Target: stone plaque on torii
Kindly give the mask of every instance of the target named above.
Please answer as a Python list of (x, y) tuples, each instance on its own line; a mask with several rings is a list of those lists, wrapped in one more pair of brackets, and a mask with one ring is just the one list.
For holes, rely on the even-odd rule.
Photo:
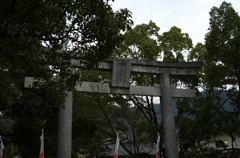
[[(153, 61), (133, 59), (115, 58), (111, 58), (104, 62), (100, 63), (98, 67), (92, 68), (96, 70), (101, 70), (108, 71), (112, 72), (112, 83), (105, 83), (83, 82), (79, 85), (75, 85), (75, 89), (80, 92), (91, 93), (100, 93), (113, 94), (132, 95), (159, 96), (161, 101), (161, 106), (163, 125), (163, 134), (165, 149), (165, 153), (167, 158), (179, 158), (176, 132), (173, 109), (172, 104), (172, 98), (194, 98), (195, 94), (194, 90), (184, 89), (178, 89), (170, 85), (170, 76), (191, 76), (196, 75), (197, 70), (202, 67), (203, 62), (167, 62)], [(71, 158), (71, 148), (72, 108), (72, 92), (66, 91), (67, 96), (65, 100), (65, 108), (59, 111), (58, 140), (58, 158)], [(131, 73), (159, 75), (159, 84), (155, 84), (153, 87), (147, 86), (135, 86), (129, 84), (130, 76)], [(73, 68), (81, 68), (86, 69), (81, 64), (79, 60), (71, 58), (71, 64)], [(34, 79), (31, 77), (26, 77), (24, 87), (30, 87), (33, 85)]]

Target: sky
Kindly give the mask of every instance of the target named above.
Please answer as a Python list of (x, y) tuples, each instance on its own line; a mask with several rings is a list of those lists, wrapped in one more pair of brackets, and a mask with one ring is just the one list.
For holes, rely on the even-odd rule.
[[(181, 29), (183, 33), (188, 33), (195, 46), (199, 42), (204, 43), (204, 39), (205, 35), (208, 31), (209, 25), (209, 17), (210, 19), (209, 12), (213, 6), (218, 7), (222, 4), (223, 0), (116, 0), (112, 3), (112, 7), (115, 11), (120, 9), (127, 8), (132, 12), (132, 19), (134, 22), (134, 26), (141, 24), (148, 24), (151, 19), (160, 29), (160, 34), (169, 31), (171, 27), (175, 26)], [(227, 2), (231, 3), (236, 12), (240, 13), (240, 0), (224, 0)]]

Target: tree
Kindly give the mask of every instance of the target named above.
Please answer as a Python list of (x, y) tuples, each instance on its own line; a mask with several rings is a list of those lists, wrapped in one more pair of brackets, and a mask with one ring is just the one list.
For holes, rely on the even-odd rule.
[(204, 54), (206, 53), (206, 49), (205, 45), (201, 43), (197, 43), (195, 47), (189, 52), (187, 59), (189, 61), (203, 61), (204, 59)]
[[(56, 91), (57, 88), (61, 90), (74, 87), (74, 83), (79, 80), (79, 76), (70, 71), (64, 71), (66, 67), (70, 66), (69, 56), (81, 58), (83, 63), (89, 66), (92, 66), (105, 59), (111, 54), (113, 49), (118, 45), (122, 39), (121, 31), (126, 30), (132, 24), (131, 17), (131, 13), (126, 9), (113, 12), (108, 0), (85, 0), (81, 1), (71, 0), (60, 1), (50, 0), (49, 1), (39, 0), (34, 1), (28, 0), (3, 0), (0, 9), (0, 91), (0, 112), (14, 120), (18, 120), (15, 125), (19, 127), (25, 126), (26, 122), (35, 126), (35, 130), (45, 127), (50, 129), (54, 117), (52, 115), (56, 114), (56, 110), (62, 103), (65, 96), (61, 91)], [(35, 84), (39, 88), (29, 90), (23, 89), (24, 76), (33, 76), (45, 80), (44, 84)], [(34, 155), (38, 155), (38, 151), (30, 149), (26, 151), (22, 150), (22, 155), (29, 157), (34, 157)], [(39, 136), (33, 135), (29, 126), (25, 131), (27, 136), (37, 140)], [(25, 144), (29, 147), (31, 143), (26, 144), (27, 137), (21, 137), (22, 139), (18, 144)], [(14, 131), (11, 135), (15, 138), (8, 140), (9, 143), (16, 138), (18, 131)], [(58, 81), (51, 80), (54, 75), (58, 75), (62, 78)], [(66, 51), (58, 51), (66, 46), (66, 42), (69, 46)], [(67, 87), (63, 82), (68, 77)], [(7, 133), (2, 133), (0, 129), (0, 135), (7, 135)], [(48, 130), (45, 130), (47, 138)], [(52, 128), (50, 134), (54, 133)], [(23, 145), (18, 147), (24, 148)], [(41, 55), (45, 52), (45, 56)]]
[[(130, 155), (136, 157), (140, 157), (142, 154), (150, 156), (148, 153), (142, 153), (141, 148), (141, 144), (154, 144), (159, 128), (155, 126), (158, 124), (153, 97), (146, 97), (148, 101), (132, 96), (106, 95), (91, 95), (91, 103), (95, 101), (96, 106), (100, 107), (102, 115), (101, 119), (101, 123), (98, 123), (97, 128), (99, 132), (95, 132), (95, 140), (101, 133), (107, 138), (115, 138), (115, 133), (116, 131), (127, 136), (125, 140), (129, 142), (134, 142), (129, 148), (128, 144), (120, 143)], [(159, 46), (157, 40), (159, 35), (158, 33), (159, 29), (154, 23), (150, 21), (149, 24), (145, 24), (139, 25), (132, 29), (127, 31), (124, 35), (124, 40), (121, 45), (117, 48), (115, 52), (116, 56), (152, 60), (156, 60), (159, 55), (161, 50)], [(93, 72), (89, 71), (86, 76), (83, 72), (83, 77), (87, 77), (87, 81), (91, 81), (110, 82), (110, 76), (106, 76), (106, 74), (102, 72), (100, 73)], [(133, 75), (132, 82), (135, 82), (139, 85), (152, 85), (156, 77), (150, 76)], [(96, 101), (92, 100), (96, 97)], [(130, 105), (129, 102), (134, 102)], [(131, 107), (133, 104), (135, 108)]]
[(179, 136), (181, 140), (180, 145), (180, 157), (189, 157), (190, 155), (196, 157), (215, 157), (223, 152), (227, 152), (232, 157), (238, 153), (238, 149), (235, 148), (218, 150), (210, 148), (201, 142), (209, 140), (211, 135), (217, 135), (222, 132), (226, 133), (227, 135), (231, 137), (233, 144), (235, 140), (235, 134), (238, 134), (239, 122), (239, 103), (238, 99), (239, 91), (237, 87), (239, 87), (238, 77), (239, 63), (235, 63), (239, 57), (239, 17), (232, 7), (230, 3), (223, 2), (220, 7), (213, 7), (210, 12), (210, 27), (205, 39), (206, 41), (205, 45), (198, 43), (190, 52), (187, 60), (194, 61), (204, 60), (204, 67), (199, 73), (196, 81), (186, 82), (184, 83), (190, 87), (199, 87), (197, 90), (197, 99), (185, 99), (176, 101), (179, 112), (177, 119), (177, 124), (179, 128)]
[[(52, 73), (58, 73), (60, 68), (65, 64), (65, 66), (69, 66), (69, 64), (60, 59), (58, 50), (63, 48), (64, 43), (68, 42), (70, 45), (68, 52), (61, 52), (65, 53), (65, 57), (70, 55), (72, 56), (81, 58), (84, 62), (90, 65), (96, 64), (97, 62), (107, 58), (111, 54), (113, 49), (117, 46), (122, 39), (120, 32), (122, 29), (123, 31), (131, 25), (131, 13), (127, 10), (121, 10), (114, 13), (107, 1), (101, 0), (95, 0), (89, 1), (85, 0), (80, 2), (75, 0), (59, 1), (50, 1), (46, 2), (41, 0), (34, 1), (26, 0), (23, 1), (16, 0), (12, 1), (3, 1), (3, 5), (1, 5), (1, 14), (0, 21), (1, 25), (0, 36), (1, 59), (0, 63), (1, 73), (1, 99), (3, 102), (1, 109), (5, 109), (3, 106), (12, 101), (11, 95), (14, 99), (20, 93), (18, 85), (16, 80), (24, 76), (30, 76), (46, 78), (52, 77)], [(47, 55), (42, 59), (43, 46), (46, 46), (50, 48)], [(43, 66), (45, 63), (54, 66), (49, 69), (49, 66)], [(66, 72), (62, 72), (61, 76), (66, 75)]]
[(162, 49), (163, 51), (163, 60), (166, 61), (184, 61), (184, 57), (182, 53), (185, 52), (189, 51), (192, 47), (192, 41), (188, 34), (186, 33), (182, 33), (180, 28), (173, 26), (168, 32), (164, 32), (160, 40)]
[[(184, 61), (183, 54), (184, 50), (186, 52), (191, 50), (192, 46), (192, 41), (187, 33), (182, 33), (180, 29), (176, 27), (172, 27), (169, 32), (164, 32), (162, 36), (158, 33), (159, 29), (151, 20), (148, 25), (146, 24), (138, 25), (133, 29), (128, 31), (124, 34), (125, 38), (123, 43), (121, 47), (117, 48), (117, 55), (122, 57), (126, 57), (142, 59), (153, 60), (158, 60), (162, 58), (165, 61)], [(136, 111), (140, 112), (144, 119), (141, 120), (141, 123), (138, 124), (138, 127), (152, 127), (148, 132), (149, 135), (153, 136), (155, 131), (155, 138), (157, 132), (154, 128), (159, 130), (157, 131), (161, 133), (160, 126), (161, 128), (160, 122), (157, 117), (157, 114), (155, 106), (154, 97), (145, 96), (141, 97), (137, 96), (127, 96), (126, 98), (133, 103), (137, 110)], [(150, 75), (136, 74), (132, 74), (131, 82), (137, 85), (148, 86), (152, 86), (156, 83), (159, 83), (158, 76)], [(179, 83), (179, 79), (175, 79), (170, 81), (174, 84)], [(141, 139), (140, 134), (138, 139)], [(141, 141), (145, 144), (147, 142)], [(153, 137), (150, 138), (154, 141)], [(141, 131), (140, 128), (137, 130)], [(161, 53), (163, 55), (161, 58)]]
[[(141, 157), (142, 154), (150, 156), (149, 153), (142, 153), (141, 148), (143, 143), (152, 144), (152, 146), (155, 141), (156, 134), (158, 130), (153, 123), (148, 123), (143, 115), (141, 110), (136, 107), (131, 107), (128, 97), (119, 95), (85, 94), (77, 94), (78, 98), (75, 99), (74, 108), (74, 113), (76, 113), (73, 125), (73, 129), (75, 129), (73, 134), (74, 140), (80, 140), (73, 144), (79, 148), (79, 146), (86, 147), (91, 153), (98, 154), (99, 152), (108, 151), (108, 146), (105, 145), (103, 140), (111, 138), (114, 140), (116, 137), (116, 132), (118, 132), (120, 137), (124, 139), (121, 143), (121, 145), (131, 156), (136, 157)], [(106, 72), (84, 71), (81, 76), (88, 81), (103, 82), (109, 82), (110, 75)], [(80, 126), (79, 122), (81, 122), (85, 120), (89, 122), (88, 120), (96, 120), (90, 122), (91, 125), (94, 124), (94, 130), (89, 131), (88, 125), (83, 128), (75, 128)], [(87, 141), (86, 138), (90, 138)]]
[(239, 107), (240, 94), (239, 90), (240, 82), (240, 65), (238, 61), (240, 57), (239, 50), (240, 52), (240, 29), (239, 31), (240, 25), (240, 18), (238, 14), (234, 9), (231, 4), (232, 3), (223, 2), (219, 8), (213, 7), (210, 12), (210, 26), (209, 31), (206, 35), (205, 39), (206, 43), (207, 52), (205, 57), (207, 66), (206, 67), (206, 71), (208, 79), (212, 87), (217, 87), (223, 89), (228, 89), (228, 85), (231, 86), (231, 89), (238, 89), (238, 93), (237, 98), (231, 98)]
[(154, 22), (150, 21), (149, 24), (144, 24), (138, 25), (132, 29), (129, 30), (124, 33), (124, 40), (120, 47), (117, 48), (115, 54), (116, 52), (116, 56), (123, 57), (142, 59), (155, 60), (159, 57), (161, 51), (161, 47), (159, 45), (158, 40), (160, 35), (158, 33), (160, 29)]
[[(152, 21), (151, 20), (148, 24), (144, 24), (138, 25), (131, 29), (127, 31), (124, 35), (124, 40), (122, 44), (117, 48), (115, 52), (117, 57), (124, 57), (140, 59), (145, 60), (157, 60), (161, 57), (161, 53), (162, 49), (160, 44), (159, 41), (161, 37), (159, 33), (160, 28)], [(152, 123), (155, 125), (159, 124), (157, 122), (156, 113), (154, 107), (155, 103), (154, 102), (154, 97), (144, 96), (145, 97), (133, 96), (127, 96), (127, 97), (134, 105), (138, 106), (140, 112), (141, 111), (147, 121)], [(145, 86), (153, 86), (154, 83), (158, 83), (158, 81), (157, 76), (140, 74), (132, 74), (131, 84), (133, 84)]]
[(226, 149), (218, 150), (220, 149), (215, 149), (209, 146), (208, 142), (211, 140), (211, 136), (215, 136), (224, 131), (231, 136), (235, 130), (231, 131), (232, 124), (232, 120), (236, 120), (235, 116), (228, 112), (225, 111), (229, 109), (228, 100), (221, 91), (215, 91), (207, 88), (197, 92), (197, 95), (196, 99), (180, 99), (176, 102), (178, 109), (178, 116), (176, 117), (177, 125), (179, 129), (178, 133), (180, 141), (180, 157), (188, 157), (191, 155), (195, 157), (215, 157), (222, 154), (220, 153)]
[[(161, 132), (159, 125), (160, 124), (158, 119), (159, 111), (159, 107), (157, 107), (156, 99), (152, 96), (125, 96), (121, 99), (126, 101), (118, 105), (121, 105), (121, 111), (119, 112), (125, 121), (123, 122), (128, 129), (126, 133), (128, 141), (132, 142), (131, 147), (126, 148), (129, 154), (134, 157), (140, 157), (144, 155), (149, 156), (151, 155), (141, 152), (141, 145), (143, 144), (151, 146), (156, 140), (157, 132)], [(159, 33), (160, 28), (153, 22), (151, 20), (148, 24), (144, 24), (138, 25), (128, 31), (124, 35), (124, 40), (122, 44), (116, 49), (115, 54), (118, 57), (125, 57), (146, 60), (157, 60), (161, 57), (161, 53), (162, 49), (159, 41), (161, 37)], [(158, 83), (158, 79), (156, 75), (131, 74), (130, 84), (136, 85), (147, 86), (152, 86), (156, 83)]]
[[(233, 133), (238, 133), (239, 123), (240, 93), (239, 89), (240, 83), (240, 65), (238, 61), (240, 57), (239, 50), (240, 52), (240, 18), (238, 14), (234, 9), (231, 4), (224, 1), (219, 7), (213, 7), (210, 12), (210, 25), (209, 32), (207, 33), (205, 38), (206, 42), (206, 47), (207, 51), (204, 57), (206, 61), (205, 71), (206, 75), (206, 79), (208, 83), (209, 89), (221, 91), (226, 94), (226, 97), (229, 101), (232, 107), (232, 108), (224, 110), (229, 116), (229, 120), (221, 130), (228, 134), (234, 142), (235, 138), (234, 139)], [(233, 147), (233, 152), (237, 152)]]

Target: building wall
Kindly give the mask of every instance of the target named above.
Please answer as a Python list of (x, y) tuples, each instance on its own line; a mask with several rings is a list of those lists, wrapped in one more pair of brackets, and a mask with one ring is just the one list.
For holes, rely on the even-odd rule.
[(233, 142), (230, 136), (229, 137), (226, 133), (222, 133), (216, 136), (212, 136), (211, 142), (210, 140), (208, 143), (209, 147), (217, 148), (222, 149), (225, 147), (222, 145), (225, 145), (226, 149), (236, 148), (240, 148), (240, 139), (238, 135), (234, 135), (235, 139)]

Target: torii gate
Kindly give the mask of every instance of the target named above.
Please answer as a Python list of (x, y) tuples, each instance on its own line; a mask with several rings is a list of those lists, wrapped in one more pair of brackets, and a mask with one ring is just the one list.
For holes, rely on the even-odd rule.
[[(153, 61), (133, 59), (119, 58), (111, 58), (106, 61), (99, 64), (99, 66), (93, 69), (99, 70), (112, 71), (112, 84), (104, 83), (82, 82), (81, 85), (76, 85), (75, 89), (80, 92), (95, 93), (104, 93), (113, 94), (134, 95), (159, 96), (161, 100), (161, 106), (163, 125), (163, 134), (165, 149), (165, 153), (167, 158), (179, 158), (177, 140), (175, 123), (173, 110), (172, 105), (172, 98), (194, 98), (195, 94), (194, 90), (182, 89), (177, 89), (170, 86), (170, 76), (191, 76), (195, 75), (198, 69), (202, 67), (203, 63), (201, 62), (167, 62)], [(67, 96), (65, 99), (65, 108), (59, 110), (58, 139), (58, 158), (71, 158), (72, 130), (72, 92), (66, 91)], [(149, 74), (159, 75), (159, 84), (155, 84), (153, 87), (147, 86), (133, 86), (129, 84), (130, 73)], [(79, 60), (75, 59), (70, 59), (71, 63), (74, 68), (84, 68), (81, 64)], [(30, 87), (33, 85), (34, 79), (30, 77), (26, 77), (24, 87)]]

